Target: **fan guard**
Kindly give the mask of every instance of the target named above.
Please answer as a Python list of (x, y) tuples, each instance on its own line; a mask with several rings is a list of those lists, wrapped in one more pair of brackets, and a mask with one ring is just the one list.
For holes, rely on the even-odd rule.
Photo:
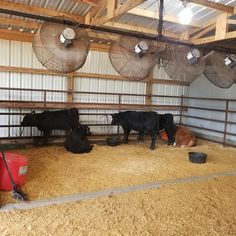
[(34, 37), (33, 44), (33, 49), (36, 56), (43, 66), (45, 66), (48, 70), (59, 73), (68, 73), (73, 72), (77, 70), (83, 66), (86, 60), (89, 51), (90, 45), (89, 37), (87, 31), (79, 28), (56, 23), (44, 22)]
[(148, 77), (149, 73), (152, 71), (156, 64), (155, 57), (158, 52), (164, 49), (163, 43), (156, 42), (149, 40), (144, 40), (136, 38), (126, 36), (121, 36), (117, 41), (112, 42), (109, 52), (109, 56), (111, 63), (116, 71), (125, 78), (132, 80), (142, 80)]
[(166, 72), (169, 77), (175, 80), (184, 81), (191, 83), (194, 80), (203, 72), (204, 68), (204, 63), (202, 59), (202, 56), (200, 51), (196, 49), (191, 49), (190, 47), (174, 45), (169, 45), (164, 53), (161, 54), (161, 60), (163, 65), (164, 63), (164, 68)]
[(204, 72), (203, 72), (207, 79), (215, 85), (221, 88), (227, 88), (231, 87), (234, 82), (236, 83), (236, 67), (235, 65), (232, 69), (228, 66), (226, 66), (224, 60), (227, 56), (227, 54), (222, 52), (214, 51), (209, 52), (204, 58), (206, 66)]

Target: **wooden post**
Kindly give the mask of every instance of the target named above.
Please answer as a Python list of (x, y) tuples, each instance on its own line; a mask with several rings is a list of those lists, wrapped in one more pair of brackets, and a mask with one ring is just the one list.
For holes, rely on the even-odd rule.
[(226, 100), (225, 116), (224, 126), (224, 130), (223, 143), (223, 147), (227, 146), (226, 145), (226, 141), (227, 131), (228, 117), (229, 102), (229, 100)]
[(67, 97), (67, 102), (69, 103), (73, 103), (73, 99), (74, 83), (74, 76), (73, 74), (69, 74), (67, 77), (67, 92), (68, 90)]
[(153, 77), (153, 72), (151, 72), (146, 82), (146, 92), (145, 103), (147, 107), (146, 106), (146, 111), (151, 111), (152, 99), (152, 93)]
[(181, 102), (180, 115), (180, 122), (179, 122), (181, 126), (182, 122), (183, 108), (183, 99), (184, 101), (183, 96), (182, 94), (181, 98)]

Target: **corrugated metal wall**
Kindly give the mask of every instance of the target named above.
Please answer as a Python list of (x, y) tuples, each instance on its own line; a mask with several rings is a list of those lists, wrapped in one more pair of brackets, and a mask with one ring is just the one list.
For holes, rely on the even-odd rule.
[[(158, 95), (177, 96), (188, 96), (189, 90), (189, 86), (176, 85), (164, 84), (154, 84), (153, 87), (153, 95)], [(181, 99), (173, 98), (161, 98), (153, 97), (152, 100), (152, 104), (163, 105), (181, 105)], [(153, 74), (154, 79), (160, 79), (171, 80), (166, 73), (164, 69), (164, 68), (156, 66), (154, 69)], [(165, 113), (169, 112), (173, 114), (179, 114), (179, 111), (157, 111), (160, 113)], [(177, 116), (173, 118), (175, 123), (179, 123), (181, 117)]]
[[(38, 89), (67, 90), (66, 76), (43, 75), (0, 72), (0, 87), (25, 88)], [(141, 94), (145, 95), (146, 91), (146, 83), (135, 81), (124, 81), (87, 78), (75, 78), (74, 87), (75, 91), (122, 93), (135, 94)], [(43, 68), (34, 55), (32, 48), (31, 43), (27, 43), (12, 41), (0, 40), (0, 50), (4, 56), (0, 57), (0, 65), (21, 67), (34, 68)], [(85, 64), (80, 70), (82, 72), (117, 75), (111, 64), (107, 53), (103, 52), (90, 51)], [(43, 92), (13, 91), (1, 91), (0, 96), (0, 100), (18, 100), (43, 101)], [(158, 95), (188, 95), (188, 86), (154, 84), (153, 89), (153, 94)], [(118, 96), (110, 95), (100, 95), (74, 94), (73, 98), (75, 102), (118, 103)], [(108, 110), (104, 111), (94, 110), (81, 110), (80, 113), (96, 113), (93, 115), (80, 115), (81, 123), (92, 124), (107, 123), (107, 118), (101, 115), (96, 115), (98, 113), (104, 113), (108, 114), (116, 112)], [(22, 118), (21, 114), (12, 116), (6, 115), (1, 115), (0, 120), (1, 124), (19, 125)], [(145, 97), (137, 96), (122, 96), (121, 103), (140, 104), (145, 104)], [(1, 137), (12, 137), (19, 135), (20, 129), (15, 127), (9, 128), (0, 128)], [(176, 104), (180, 105), (180, 100), (153, 98), (151, 103), (163, 105)], [(66, 102), (66, 94), (54, 94), (47, 93), (47, 101), (51, 101)], [(112, 131), (107, 127), (91, 126), (91, 131), (95, 133), (99, 133), (116, 132), (116, 127)], [(154, 72), (154, 78), (163, 79), (169, 79), (163, 69), (155, 67)], [(21, 112), (26, 113), (31, 111), (24, 109), (0, 109), (0, 112), (12, 112), (16, 113)], [(37, 129), (27, 128), (22, 135), (38, 135)], [(162, 111), (157, 111), (161, 113)]]
[[(206, 77), (203, 75), (198, 78), (190, 85), (190, 89), (189, 94), (190, 96), (201, 97), (213, 98), (232, 99), (236, 99), (236, 87), (235, 83), (230, 89), (224, 89), (217, 87), (208, 81)], [(226, 109), (226, 101), (198, 100), (189, 100), (189, 106), (193, 106), (197, 107), (217, 109)], [(218, 130), (224, 132), (224, 123), (188, 118), (187, 124), (201, 127), (206, 128)], [(207, 111), (192, 109), (188, 109), (188, 115), (203, 117), (212, 119), (216, 119), (224, 121), (225, 119), (225, 112)], [(206, 136), (215, 137), (222, 141), (223, 137), (223, 134), (218, 133), (205, 130), (200, 132)], [(229, 124), (226, 131), (236, 134), (236, 125), (232, 124)], [(228, 121), (236, 122), (236, 113), (229, 113), (228, 117)], [(236, 110), (236, 102), (229, 102), (229, 110)], [(236, 137), (231, 135), (227, 135), (227, 139), (234, 142), (236, 141)], [(197, 132), (200, 131), (197, 129), (193, 129)]]
[[(66, 76), (44, 75), (28, 74), (8, 72), (0, 72), (0, 87), (13, 88), (45, 89), (55, 89), (66, 90), (67, 88)], [(16, 41), (0, 40), (0, 48), (1, 54), (0, 61), (0, 65), (18, 67), (37, 68), (42, 69), (42, 66), (34, 55), (31, 43), (18, 42)], [(43, 92), (19, 91), (13, 91), (1, 90), (0, 95), (1, 100), (35, 101), (43, 101), (44, 97)], [(1, 115), (0, 120), (2, 125), (19, 125), (22, 119), (22, 115)], [(20, 132), (20, 127), (13, 127), (9, 129), (7, 128), (0, 128), (0, 137), (12, 137), (19, 136)], [(66, 101), (66, 94), (53, 94), (47, 93), (47, 101)], [(41, 133), (35, 128), (25, 128), (23, 136), (35, 136)], [(21, 113), (28, 113), (32, 110), (25, 109), (0, 109), (0, 112)]]

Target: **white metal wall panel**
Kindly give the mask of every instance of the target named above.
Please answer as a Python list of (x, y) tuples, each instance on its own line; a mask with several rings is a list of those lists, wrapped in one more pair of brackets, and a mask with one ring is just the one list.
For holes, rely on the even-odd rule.
[[(5, 87), (38, 89), (67, 90), (67, 80), (65, 76), (11, 73), (0, 73), (0, 85)], [(74, 89), (76, 91), (115, 93), (140, 94), (146, 94), (146, 83), (139, 81), (126, 81), (110, 80), (91, 78), (75, 78)], [(0, 65), (9, 65), (19, 67), (35, 68), (42, 69), (43, 67), (34, 55), (31, 43), (12, 42), (4, 40), (0, 40), (0, 49), (4, 48), (6, 55), (5, 59), (0, 61)], [(110, 62), (108, 53), (102, 52), (90, 51), (85, 64), (80, 70), (81, 72), (117, 75), (117, 74)], [(44, 97), (43, 92), (23, 92), (16, 91), (9, 93), (6, 91), (0, 94), (0, 99), (22, 100), (43, 101)], [(110, 95), (100, 95), (78, 94), (74, 94), (74, 102), (118, 103), (119, 99), (118, 96)], [(156, 94), (171, 95), (175, 94), (179, 95), (186, 94), (187, 88), (186, 86), (167, 85), (159, 85), (155, 84), (153, 87), (153, 93)], [(84, 123), (95, 124), (108, 122), (100, 115), (88, 115), (80, 117), (81, 122)], [(145, 96), (132, 96), (129, 95), (121, 97), (122, 104), (123, 103), (145, 104)], [(48, 101), (66, 101), (66, 94), (48, 93), (47, 98)], [(166, 74), (162, 68), (154, 68), (154, 77), (161, 79), (170, 79)], [(13, 125), (19, 124), (23, 117), (19, 115), (10, 119), (6, 116), (4, 122)], [(41, 134), (36, 128), (26, 128), (23, 134), (27, 136)], [(110, 127), (99, 127), (91, 126), (91, 131), (97, 133), (107, 133), (109, 128)], [(110, 114), (117, 111), (81, 110), (80, 113), (105, 113)], [(10, 112), (19, 112), (28, 113), (32, 110), (24, 109), (20, 109), (16, 110), (12, 109)], [(19, 128), (11, 128), (10, 132), (13, 136), (19, 133)], [(168, 104), (171, 102), (167, 100), (162, 102), (153, 100), (153, 103), (164, 104)], [(113, 132), (118, 129), (115, 127), (108, 131)], [(108, 116), (109, 124), (111, 120), (111, 116)], [(179, 104), (176, 100), (175, 104)], [(4, 82), (2, 79), (4, 76)]]
[[(45, 89), (58, 90), (67, 90), (67, 80), (65, 76), (45, 75), (30, 74), (22, 73), (4, 72), (0, 72), (0, 87), (13, 88)], [(18, 42), (16, 41), (0, 40), (0, 50), (4, 56), (0, 58), (0, 65), (5, 66), (21, 67), (30, 68), (35, 68), (42, 69), (43, 67), (35, 56), (33, 52), (31, 43)], [(1, 90), (0, 95), (1, 100), (43, 101), (44, 97), (43, 92), (15, 91)], [(19, 125), (23, 117), (22, 115), (1, 115), (0, 120), (1, 125)], [(19, 135), (20, 131), (20, 127), (11, 127), (8, 133), (8, 128), (0, 128), (0, 136), (3, 137), (9, 136), (14, 137)], [(66, 101), (66, 93), (53, 93), (47, 93), (47, 101)], [(28, 113), (32, 111), (28, 109), (0, 109), (0, 112), (21, 113)], [(35, 128), (25, 128), (23, 135), (25, 136), (36, 135), (40, 135), (40, 132)]]
[[(190, 93), (189, 91), (190, 96), (203, 97), (229, 99), (236, 99), (236, 85), (234, 85), (228, 89), (223, 89), (219, 88), (212, 84), (202, 75), (197, 79), (190, 85)], [(203, 117), (215, 119), (224, 120), (226, 115), (222, 112), (208, 111), (204, 111), (193, 109), (189, 109), (188, 114), (190, 115)], [(213, 122), (194, 119), (187, 119), (188, 124), (203, 127), (224, 131), (224, 124)], [(190, 100), (189, 105), (201, 107), (205, 107), (219, 109), (225, 109), (225, 102), (204, 100), (200, 101)], [(223, 134), (208, 131), (204, 131), (204, 135), (208, 136), (207, 135), (223, 139)], [(227, 131), (232, 133), (236, 133), (236, 125), (228, 125)], [(229, 105), (229, 109), (236, 111), (236, 103), (232, 101)], [(229, 114), (228, 120), (236, 122), (236, 114)], [(227, 136), (227, 139), (234, 141), (236, 140), (236, 136)], [(195, 130), (199, 132), (203, 131), (196, 130)]]
[[(159, 95), (176, 96), (180, 96), (185, 95), (183, 96), (188, 96), (189, 91), (189, 87), (188, 86), (178, 85), (160, 84), (157, 83), (153, 84), (153, 89), (152, 94), (155, 95)], [(154, 97), (153, 97), (152, 100), (152, 104), (157, 105), (181, 105), (181, 99), (175, 98)], [(166, 73), (163, 67), (159, 67), (157, 65), (154, 69), (153, 74), (153, 78), (156, 79), (160, 79), (171, 80), (171, 79)], [(179, 114), (179, 111), (167, 111), (169, 110), (162, 111), (158, 110), (157, 112), (161, 114), (171, 112), (169, 113), (175, 114)], [(179, 117), (174, 117), (174, 122), (177, 123), (179, 122)]]
[(0, 40), (0, 48), (1, 54), (0, 61), (0, 65), (5, 66), (9, 66), (10, 62), (10, 41), (6, 40)]

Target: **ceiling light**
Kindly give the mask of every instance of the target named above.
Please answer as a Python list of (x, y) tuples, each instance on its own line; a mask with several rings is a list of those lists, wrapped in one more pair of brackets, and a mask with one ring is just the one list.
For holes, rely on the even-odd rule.
[(23, 32), (23, 27), (20, 27), (19, 31), (22, 32)]
[(192, 18), (192, 12), (190, 8), (186, 8), (186, 7), (178, 14), (179, 20), (180, 23), (185, 25), (190, 23)]
[(10, 24), (8, 27), (8, 30), (12, 30), (12, 26)]
[(35, 32), (35, 30), (33, 29), (30, 31), (33, 35)]
[(100, 40), (99, 43), (100, 43), (104, 42)]

